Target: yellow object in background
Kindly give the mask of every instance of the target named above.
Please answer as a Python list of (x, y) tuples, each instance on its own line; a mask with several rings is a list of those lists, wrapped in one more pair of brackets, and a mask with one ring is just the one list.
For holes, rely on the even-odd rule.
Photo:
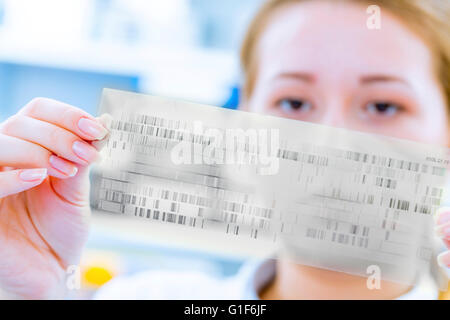
[(90, 285), (91, 286), (96, 286), (100, 287), (101, 286), (113, 278), (114, 275), (113, 275), (109, 269), (104, 267), (98, 266), (89, 266), (84, 270), (83, 275), (83, 279), (85, 283)]
[(107, 251), (87, 250), (84, 254), (81, 262), (82, 278), (82, 287), (86, 289), (96, 289), (103, 285), (116, 276), (121, 273), (123, 268), (121, 260), (119, 256)]
[(450, 282), (449, 280), (448, 289), (446, 292), (441, 291), (439, 295), (439, 300), (450, 300)]

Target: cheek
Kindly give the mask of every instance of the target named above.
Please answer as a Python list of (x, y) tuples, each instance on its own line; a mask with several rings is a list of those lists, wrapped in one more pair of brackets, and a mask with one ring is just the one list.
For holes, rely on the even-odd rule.
[(354, 129), (371, 133), (419, 142), (421, 143), (442, 145), (447, 147), (449, 136), (449, 127), (447, 117), (442, 118), (437, 114), (430, 114), (415, 117), (401, 118), (394, 120), (377, 124), (363, 122), (359, 122), (352, 126)]
[(447, 107), (441, 99), (434, 99), (436, 100), (429, 99), (428, 104), (424, 101), (421, 103), (423, 107), (421, 112), (417, 116), (415, 120), (408, 128), (415, 140), (426, 143), (445, 145), (447, 146), (449, 142), (449, 123)]
[(444, 145), (447, 146), (449, 141), (448, 142), (449, 134), (449, 128), (448, 121), (447, 117), (431, 117), (424, 121), (419, 121), (415, 124), (411, 125), (408, 129), (410, 133), (411, 139), (424, 143)]

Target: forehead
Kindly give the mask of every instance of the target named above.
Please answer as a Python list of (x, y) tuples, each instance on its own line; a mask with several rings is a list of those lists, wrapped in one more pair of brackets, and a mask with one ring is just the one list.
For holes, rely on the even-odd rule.
[(367, 6), (351, 3), (324, 1), (307, 1), (303, 3), (290, 4), (278, 9), (272, 16), (258, 44), (259, 69), (264, 75), (295, 70), (317, 72), (332, 70), (337, 73), (381, 73), (398, 74), (402, 76), (417, 76), (431, 66), (431, 54), (426, 44), (413, 32), (398, 19), (386, 10), (381, 9), (381, 29), (377, 30), (367, 28), (367, 20), (371, 14), (366, 13)]

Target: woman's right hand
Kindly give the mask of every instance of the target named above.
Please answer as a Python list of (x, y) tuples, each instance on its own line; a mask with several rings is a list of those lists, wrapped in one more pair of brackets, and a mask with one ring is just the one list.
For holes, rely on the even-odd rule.
[(88, 234), (90, 213), (88, 167), (98, 158), (98, 150), (91, 145), (92, 141), (103, 139), (108, 132), (98, 119), (77, 108), (51, 99), (38, 98), (33, 100), (15, 115), (0, 124), (0, 292), (11, 298), (62, 298), (65, 291), (67, 266), (77, 264)]

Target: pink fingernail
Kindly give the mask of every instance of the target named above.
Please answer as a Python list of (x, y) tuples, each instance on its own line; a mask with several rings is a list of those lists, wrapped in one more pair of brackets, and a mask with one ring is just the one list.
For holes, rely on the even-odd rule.
[(47, 169), (43, 168), (45, 169), (26, 169), (21, 171), (19, 175), (20, 179), (26, 182), (31, 182), (43, 180), (47, 175)]
[(51, 157), (50, 155), (49, 161), (52, 167), (56, 169), (58, 171), (70, 177), (71, 177), (75, 176), (78, 170), (78, 169), (75, 165), (71, 164), (64, 160), (56, 156), (52, 155)]
[(438, 263), (440, 266), (445, 268), (450, 267), (450, 254), (448, 252), (444, 252), (444, 253), (439, 254), (437, 258)]
[(450, 226), (448, 226), (443, 229), (443, 234), (445, 238), (450, 239)]
[(80, 158), (85, 161), (89, 162), (89, 163), (94, 161), (97, 157), (98, 152), (95, 148), (88, 144), (84, 142), (80, 141), (75, 141), (73, 144), (72, 148), (75, 154)]
[(450, 239), (450, 225), (446, 226), (439, 226), (435, 228), (435, 232), (438, 237), (441, 238), (446, 238)]
[(100, 140), (104, 138), (107, 135), (108, 131), (99, 123), (93, 120), (86, 118), (81, 118), (78, 122), (78, 126), (81, 131), (95, 139)]
[(438, 216), (437, 220), (437, 224), (443, 224), (450, 221), (450, 214), (447, 210), (446, 212), (444, 212)]

